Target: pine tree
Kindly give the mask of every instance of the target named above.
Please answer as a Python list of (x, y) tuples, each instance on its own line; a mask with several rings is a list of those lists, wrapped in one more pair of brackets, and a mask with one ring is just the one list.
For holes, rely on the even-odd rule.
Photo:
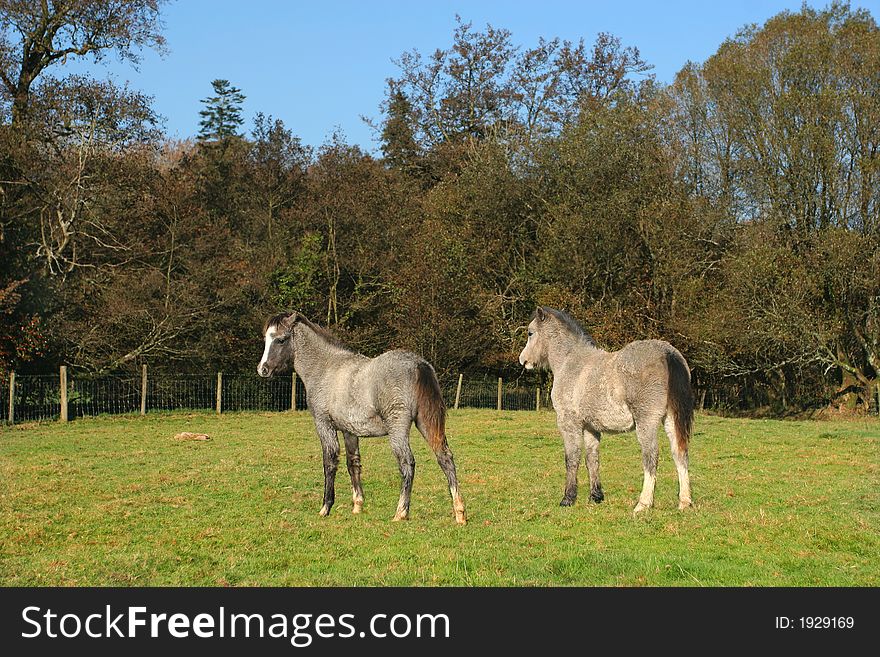
[(399, 169), (411, 174), (415, 173), (420, 169), (421, 161), (421, 153), (411, 123), (412, 106), (405, 93), (398, 88), (390, 90), (387, 108), (387, 115), (381, 134), (382, 143), (381, 147), (386, 164), (392, 168)]
[(198, 112), (202, 118), (200, 122), (200, 131), (198, 136), (201, 141), (222, 140), (235, 136), (240, 136), (238, 129), (244, 122), (241, 115), (242, 107), (245, 97), (241, 90), (230, 85), (229, 80), (219, 79), (211, 82), (216, 95), (202, 100), (206, 108)]

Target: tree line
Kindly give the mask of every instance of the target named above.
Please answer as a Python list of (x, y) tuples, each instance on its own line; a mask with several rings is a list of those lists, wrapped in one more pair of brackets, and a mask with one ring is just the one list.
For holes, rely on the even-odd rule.
[(536, 303), (567, 309), (607, 349), (650, 336), (670, 340), (687, 356), (703, 403), (776, 412), (836, 404), (867, 407), (880, 367), (880, 32), (871, 13), (843, 3), (777, 14), (762, 25), (744, 26), (704, 62), (688, 62), (669, 85), (658, 83), (638, 50), (605, 33), (590, 43), (543, 39), (531, 47), (516, 45), (506, 29), (458, 21), (450, 43), (428, 55), (415, 51), (400, 54), (374, 129), (380, 153), (369, 154), (337, 134), (318, 146), (304, 144), (281, 120), (260, 112), (249, 127), (241, 120), (245, 92), (220, 79), (204, 102), (199, 136), (179, 142), (167, 138), (148, 96), (127, 87), (64, 71), (67, 59), (118, 56), (135, 61), (143, 48), (163, 49), (159, 0), (23, 3), (2, 0), (0, 16), (0, 370), (45, 371), (64, 363), (89, 374), (135, 371), (144, 362), (157, 371), (251, 371), (259, 355), (261, 322), (274, 311), (294, 308), (336, 331), (352, 346), (371, 355), (396, 346), (421, 352), (442, 375), (471, 370), (521, 376), (516, 359)]

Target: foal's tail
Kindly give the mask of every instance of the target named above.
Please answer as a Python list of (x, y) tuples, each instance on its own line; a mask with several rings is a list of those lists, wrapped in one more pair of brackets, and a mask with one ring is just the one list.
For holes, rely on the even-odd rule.
[(436, 453), (446, 446), (445, 423), (446, 409), (437, 377), (432, 367), (427, 362), (422, 362), (417, 365), (416, 397), (418, 418), (427, 431), (426, 437), (432, 449)]
[(694, 402), (690, 381), (690, 372), (684, 357), (676, 350), (669, 350), (667, 354), (668, 378), (667, 409), (671, 413), (675, 428), (677, 444), (680, 452), (686, 454), (692, 430)]

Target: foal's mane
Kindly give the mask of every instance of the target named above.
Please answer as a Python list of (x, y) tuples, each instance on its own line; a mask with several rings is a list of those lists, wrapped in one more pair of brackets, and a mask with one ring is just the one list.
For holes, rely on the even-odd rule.
[(568, 314), (566, 312), (544, 306), (542, 309), (556, 318), (559, 322), (563, 329), (579, 340), (592, 346), (597, 346), (593, 339), (577, 321)]
[[(314, 323), (302, 314), (297, 312), (296, 315), (296, 322), (301, 323), (306, 326), (316, 334), (332, 346), (348, 351), (352, 351), (342, 340), (329, 330)], [(266, 329), (280, 326), (292, 313), (280, 313), (268, 318), (266, 325)]]

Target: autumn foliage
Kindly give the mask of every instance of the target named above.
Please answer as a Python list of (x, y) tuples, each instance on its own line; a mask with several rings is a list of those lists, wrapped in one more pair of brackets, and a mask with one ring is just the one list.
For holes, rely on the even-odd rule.
[[(239, 126), (236, 106), (245, 96), (225, 80), (214, 81), (199, 137), (177, 143), (166, 137), (147, 97), (130, 89), (64, 73), (64, 59), (163, 47), (157, 2), (0, 3), (0, 108), (0, 369), (44, 371), (65, 363), (88, 372), (124, 372), (148, 363), (153, 369), (250, 371), (260, 353), (260, 323), (270, 313), (292, 307), (329, 326), (366, 354), (402, 346), (423, 353), (442, 375), (471, 370), (519, 376), (516, 358), (536, 302), (565, 308), (609, 349), (639, 338), (660, 337), (675, 343), (691, 363), (699, 401), (729, 410), (763, 407), (776, 412), (837, 403), (866, 408), (880, 369), (880, 32), (872, 15), (844, 4), (784, 13), (735, 33), (704, 63), (687, 63), (670, 86), (657, 83), (637, 49), (608, 34), (574, 44), (553, 39), (519, 47), (505, 29), (459, 22), (450, 43), (430, 55), (403, 53), (374, 127), (379, 150), (373, 155), (335, 135), (321, 145), (303, 145), (292, 126), (260, 113), (252, 126)], [(21, 59), (21, 47), (37, 37), (49, 44), (39, 57)], [(100, 11), (111, 4), (128, 7), (108, 22)]]

